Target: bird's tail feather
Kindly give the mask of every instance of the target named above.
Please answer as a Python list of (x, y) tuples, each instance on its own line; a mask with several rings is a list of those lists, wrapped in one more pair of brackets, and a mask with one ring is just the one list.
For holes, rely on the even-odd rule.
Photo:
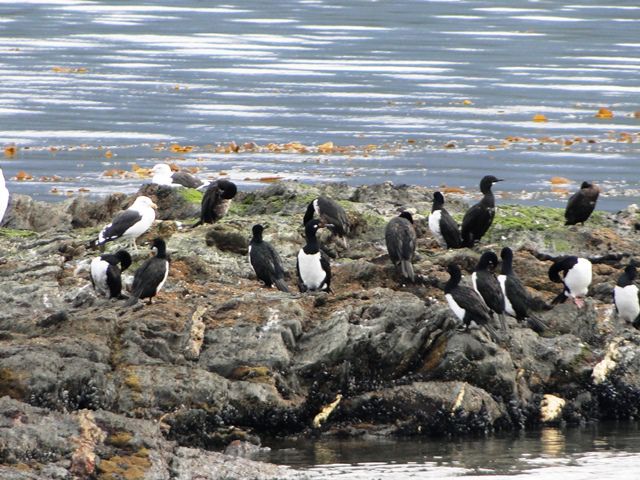
[(552, 300), (551, 305), (556, 305), (560, 303), (564, 303), (567, 299), (568, 298), (563, 291)]
[(547, 324), (539, 318), (535, 316), (530, 315), (527, 319), (528, 326), (537, 333), (541, 333), (546, 329), (548, 328)]
[(125, 306), (128, 307), (130, 307), (136, 305), (139, 299), (137, 296), (133, 295), (125, 302)]
[(285, 279), (280, 278), (279, 279), (275, 279), (274, 283), (276, 286), (278, 290), (289, 293), (289, 289), (287, 285), (284, 280)]
[(405, 278), (411, 281), (412, 283), (415, 282), (415, 275), (411, 261), (407, 260), (401, 260), (401, 263), (400, 263), (402, 275)]
[(508, 329), (504, 313), (503, 313), (498, 314), (498, 315), (500, 322), (500, 323), (502, 330), (506, 332)]
[(496, 331), (494, 330), (492, 326), (487, 323), (483, 325), (484, 326), (494, 342), (498, 343), (499, 338)]
[(190, 226), (190, 228), (195, 228), (203, 224), (203, 223), (202, 219), (199, 219), (196, 223)]

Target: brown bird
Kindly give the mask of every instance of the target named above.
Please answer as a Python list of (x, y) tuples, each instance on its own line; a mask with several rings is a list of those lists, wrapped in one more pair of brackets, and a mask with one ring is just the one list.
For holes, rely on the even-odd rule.
[(584, 223), (590, 216), (594, 209), (600, 192), (599, 188), (591, 183), (584, 181), (581, 186), (580, 190), (572, 195), (569, 199), (565, 211), (565, 225), (574, 225), (578, 223), (584, 224)]
[(414, 228), (412, 215), (408, 212), (402, 212), (400, 215), (390, 220), (385, 229), (385, 239), (388, 252), (391, 260), (402, 275), (403, 279), (414, 282), (415, 278), (412, 262), (416, 246), (416, 233)]

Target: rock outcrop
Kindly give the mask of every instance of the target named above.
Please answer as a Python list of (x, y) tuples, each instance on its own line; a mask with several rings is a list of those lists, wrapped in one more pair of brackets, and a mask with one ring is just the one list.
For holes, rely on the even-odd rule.
[[(542, 423), (572, 423), (637, 417), (640, 394), (640, 332), (617, 319), (609, 296), (621, 267), (640, 254), (636, 231), (637, 211), (595, 215), (584, 227), (564, 227), (561, 210), (509, 206), (499, 209), (494, 225), (478, 248), (443, 252), (426, 231), (432, 192), (423, 188), (385, 184), (354, 188), (343, 185), (310, 186), (284, 183), (237, 195), (227, 216), (215, 225), (183, 230), (179, 221), (194, 222), (200, 205), (197, 193), (143, 186), (160, 204), (159, 221), (146, 239), (161, 234), (167, 241), (171, 262), (169, 280), (153, 305), (125, 308), (124, 302), (97, 297), (89, 285), (88, 266), (95, 253), (86, 247), (99, 228), (133, 199), (116, 195), (95, 203), (77, 199), (52, 206), (48, 223), (35, 222), (41, 206), (21, 198), (7, 226), (29, 230), (0, 229), (0, 438), (0, 477), (7, 478), (186, 478), (196, 469), (206, 478), (289, 478), (298, 472), (216, 453), (231, 444), (230, 453), (259, 451), (245, 446), (275, 435), (451, 435), (525, 428)], [(442, 295), (447, 263), (454, 261), (469, 273), (483, 250), (508, 245), (515, 251), (514, 269), (539, 300), (539, 315), (550, 327), (541, 336), (511, 318), (496, 344), (482, 329), (460, 330)], [(285, 293), (259, 285), (246, 258), (247, 241), (253, 224), (270, 225), (264, 234), (278, 250), (289, 273), (290, 291), (295, 291), (295, 256), (303, 241), (301, 220), (308, 202), (322, 192), (343, 204), (353, 226), (348, 249), (323, 238), (332, 258), (334, 294)], [(549, 309), (546, 303), (562, 288), (548, 280), (546, 273), (553, 257), (569, 253), (589, 256), (594, 264), (594, 283), (583, 310), (570, 303)], [(414, 265), (419, 281), (404, 285), (386, 255), (383, 232), (386, 222), (405, 206), (411, 206), (419, 235)], [(148, 253), (142, 248), (124, 279), (125, 285)], [(453, 200), (447, 203), (454, 216), (463, 213), (463, 203)]]

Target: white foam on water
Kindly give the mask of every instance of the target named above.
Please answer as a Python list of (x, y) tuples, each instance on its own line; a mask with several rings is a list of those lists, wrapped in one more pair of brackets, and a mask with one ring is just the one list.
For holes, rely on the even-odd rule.
[(368, 26), (344, 25), (298, 25), (297, 28), (305, 30), (332, 31), (390, 31), (395, 29), (390, 27)]
[(509, 18), (520, 20), (530, 21), (547, 22), (582, 22), (587, 20), (579, 18), (571, 17), (553, 16), (535, 15), (524, 15), (520, 16), (513, 16)]
[[(66, 4), (58, 9), (83, 13), (93, 13), (102, 14), (112, 12), (159, 12), (157, 13), (172, 12), (201, 13), (218, 13), (222, 14), (229, 13), (248, 13), (252, 10), (223, 7), (185, 7), (152, 5), (129, 5), (125, 3), (120, 3), (116, 5), (109, 5), (81, 2), (72, 2), (64, 0), (57, 1), (55, 0), (27, 0), (28, 3), (45, 3)], [(65, 5), (68, 3), (76, 3), (71, 5)], [(1, 3), (8, 0), (0, 0)]]
[[(170, 140), (175, 140), (179, 138), (165, 135), (149, 133), (135, 132), (92, 131), (80, 130), (11, 130), (5, 129), (3, 132), (4, 139), (8, 138), (38, 139), (44, 137), (67, 139), (96, 139), (100, 140), (105, 139), (131, 139), (155, 141)], [(10, 142), (12, 140), (4, 140)]]
[(322, 72), (314, 72), (307, 70), (294, 70), (292, 69), (282, 70), (275, 68), (253, 67), (223, 67), (219, 68), (195, 68), (185, 69), (184, 71), (200, 72), (207, 73), (222, 73), (238, 75), (269, 75), (300, 76), (306, 76), (312, 74), (316, 76), (329, 76), (333, 75), (332, 73)]
[(640, 87), (616, 85), (595, 85), (571, 84), (554, 85), (546, 84), (534, 84), (512, 83), (499, 83), (498, 86), (511, 88), (532, 89), (558, 90), (565, 91), (601, 92), (616, 95), (621, 95), (629, 93), (640, 93)]
[(548, 35), (543, 33), (529, 32), (500, 31), (493, 31), (489, 30), (487, 31), (445, 31), (439, 32), (445, 34), (471, 36), (480, 38), (487, 37), (543, 37)]
[(243, 23), (266, 24), (283, 24), (298, 23), (298, 21), (293, 19), (284, 19), (252, 18), (246, 18), (244, 19), (232, 19), (231, 22)]
[(621, 10), (639, 10), (640, 6), (635, 5), (631, 6), (619, 5), (566, 5), (565, 8), (580, 9), (591, 9), (604, 10), (608, 9)]
[(472, 9), (474, 11), (479, 11), (501, 13), (514, 13), (531, 12), (535, 13), (545, 11), (541, 9), (523, 8), (499, 7), (477, 7)]

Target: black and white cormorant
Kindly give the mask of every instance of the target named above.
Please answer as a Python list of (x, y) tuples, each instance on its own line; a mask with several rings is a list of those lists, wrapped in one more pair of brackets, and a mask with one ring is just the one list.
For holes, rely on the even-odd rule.
[(202, 181), (196, 177), (185, 171), (173, 172), (170, 166), (165, 163), (160, 163), (155, 165), (151, 170), (153, 172), (152, 183), (165, 186), (176, 187), (182, 186), (184, 187), (196, 189), (203, 185)]
[(416, 244), (416, 234), (411, 213), (405, 211), (389, 221), (385, 229), (385, 240), (388, 253), (391, 260), (403, 278), (411, 282), (415, 282), (415, 276), (412, 264), (412, 260), (415, 252)]
[(444, 288), (445, 297), (451, 310), (454, 312), (458, 319), (462, 321), (468, 331), (471, 322), (475, 322), (479, 326), (485, 327), (494, 341), (498, 340), (497, 334), (490, 324), (491, 320), (491, 314), (488, 308), (480, 296), (471, 288), (465, 286), (461, 286), (460, 283), (462, 277), (461, 272), (458, 266), (454, 264), (450, 264), (447, 269), (450, 277)]
[(225, 179), (220, 179), (208, 184), (201, 203), (201, 213), (200, 220), (192, 227), (196, 227), (204, 223), (214, 223), (221, 219), (227, 212), (230, 206), (232, 200), (235, 196), (237, 192), (237, 186), (232, 182)]
[(614, 303), (619, 317), (625, 321), (633, 324), (637, 329), (640, 325), (640, 304), (639, 289), (635, 284), (635, 280), (637, 275), (637, 271), (635, 265), (628, 265), (625, 269), (623, 274), (619, 278), (614, 289)]
[(584, 222), (588, 219), (595, 208), (600, 191), (598, 187), (589, 182), (586, 181), (581, 184), (581, 188), (569, 198), (565, 211), (565, 225), (574, 225), (578, 223), (584, 224)]
[(152, 298), (157, 295), (162, 288), (167, 279), (169, 271), (169, 261), (166, 250), (166, 244), (164, 240), (157, 238), (152, 242), (152, 249), (156, 255), (148, 259), (136, 270), (131, 289), (131, 297), (126, 305), (133, 305), (140, 299), (148, 298), (148, 305), (152, 304)]
[(587, 259), (574, 256), (567, 256), (559, 259), (550, 267), (548, 274), (550, 280), (556, 283), (563, 283), (564, 287), (562, 292), (551, 302), (554, 304), (565, 302), (568, 297), (580, 308), (585, 304), (583, 298), (587, 295), (588, 289), (592, 280), (592, 263)]
[(121, 272), (125, 271), (132, 263), (132, 259), (129, 253), (125, 250), (120, 250), (113, 254), (104, 254), (99, 257), (94, 258), (91, 263), (91, 267), (90, 271), (92, 284), (96, 292), (109, 298), (125, 298), (121, 293), (122, 289)]
[(143, 196), (139, 196), (129, 208), (116, 214), (111, 223), (104, 227), (98, 236), (98, 240), (94, 243), (99, 246), (119, 238), (127, 238), (132, 239), (132, 245), (137, 252), (136, 239), (140, 236), (147, 232), (154, 222), (156, 215), (155, 211), (156, 205), (149, 197)]
[(502, 181), (494, 176), (489, 175), (482, 178), (480, 185), (480, 189), (483, 194), (482, 200), (468, 209), (463, 218), (461, 229), (462, 246), (466, 247), (471, 247), (480, 240), (490, 227), (493, 221), (495, 214), (495, 198), (491, 188), (494, 183)]
[(327, 226), (332, 235), (340, 238), (344, 247), (348, 247), (346, 237), (348, 236), (350, 229), (349, 219), (345, 211), (341, 205), (329, 197), (320, 196), (309, 203), (303, 219), (303, 225), (306, 226), (310, 220), (314, 218), (314, 213), (322, 223)]
[(504, 316), (504, 296), (498, 280), (493, 272), (497, 266), (498, 262), (497, 256), (494, 251), (489, 251), (482, 254), (471, 277), (474, 290), (479, 294), (492, 313), (495, 312), (499, 317), (503, 331), (507, 329), (506, 322)]
[(526, 320), (530, 328), (538, 333), (542, 332), (548, 327), (543, 321), (531, 313), (533, 306), (533, 300), (527, 290), (513, 270), (513, 251), (508, 247), (504, 247), (501, 252), (501, 261), (502, 259), (501, 274), (497, 277), (505, 299), (505, 312), (520, 321)]
[(451, 248), (453, 249), (461, 247), (461, 239), (459, 226), (444, 207), (445, 198), (441, 192), (437, 191), (433, 193), (433, 204), (431, 213), (429, 216), (429, 227), (436, 240), (441, 247), (446, 249)]
[(306, 244), (298, 253), (296, 266), (298, 279), (298, 285), (301, 292), (312, 291), (326, 291), (331, 292), (330, 286), (331, 274), (329, 258), (320, 248), (319, 242), (316, 235), (319, 228), (328, 227), (330, 225), (325, 225), (316, 219), (308, 221), (305, 227)]
[(258, 279), (262, 281), (268, 288), (275, 284), (279, 291), (290, 292), (284, 279), (285, 273), (281, 260), (278, 254), (269, 242), (264, 241), (262, 235), (265, 227), (259, 224), (253, 226), (252, 231), (253, 235), (249, 245), (249, 259)]

